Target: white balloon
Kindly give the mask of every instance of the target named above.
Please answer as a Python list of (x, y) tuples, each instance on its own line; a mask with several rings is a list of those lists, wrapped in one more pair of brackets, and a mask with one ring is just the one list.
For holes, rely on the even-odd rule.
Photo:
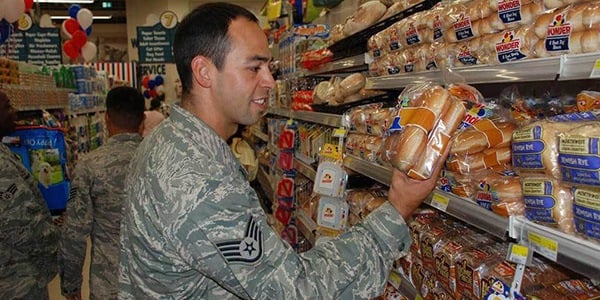
[(92, 42), (88, 41), (81, 49), (81, 54), (85, 62), (88, 62), (95, 58), (97, 52), (97, 48), (95, 44)]
[(155, 89), (157, 93), (158, 94), (160, 95), (165, 93), (164, 89), (164, 85), (158, 85), (160, 86), (156, 86)]
[(93, 24), (93, 16), (92, 12), (88, 9), (87, 8), (83, 8), (79, 10), (77, 14), (77, 18), (76, 18), (78, 22), (83, 29), (84, 31)]
[(61, 27), (63, 33), (67, 39), (71, 39), (72, 35), (68, 32), (65, 26), (66, 20), (62, 22)]
[(50, 28), (54, 27), (51, 20), (51, 16), (48, 14), (44, 14), (40, 16), (39, 27), (44, 28)]
[(25, 2), (22, 0), (5, 0), (3, 4), (1, 5), (5, 6), (4, 17), (9, 23), (13, 23), (17, 21), (22, 14), (24, 13), (25, 9)]
[(150, 13), (152, 14), (148, 14), (146, 18), (146, 26), (152, 26), (156, 25), (160, 21), (158, 16), (156, 14)]

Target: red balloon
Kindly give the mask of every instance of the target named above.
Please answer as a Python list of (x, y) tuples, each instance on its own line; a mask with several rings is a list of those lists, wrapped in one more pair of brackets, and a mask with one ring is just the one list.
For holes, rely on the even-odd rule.
[(75, 45), (78, 49), (80, 49), (86, 44), (87, 40), (87, 35), (81, 30), (76, 30), (76, 31), (72, 33), (72, 37), (71, 40)]
[(25, 12), (29, 12), (33, 5), (34, 0), (24, 0), (25, 6)]
[(152, 98), (156, 97), (157, 95), (157, 91), (153, 89), (148, 91), (150, 92), (149, 93)]
[(73, 34), (77, 31), (80, 30), (80, 26), (76, 19), (72, 18), (71, 18), (64, 20), (65, 26), (65, 28), (68, 33), (72, 35)]
[(145, 76), (142, 80), (142, 86), (145, 88), (149, 88), (149, 83), (150, 79), (149, 76)]
[(72, 40), (69, 40), (64, 43), (63, 48), (65, 54), (73, 60), (76, 60), (79, 55), (79, 51), (80, 49), (76, 46)]

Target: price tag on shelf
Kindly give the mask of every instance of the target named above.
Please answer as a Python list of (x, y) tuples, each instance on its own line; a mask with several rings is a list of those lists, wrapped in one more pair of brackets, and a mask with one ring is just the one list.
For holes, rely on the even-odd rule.
[(558, 244), (556, 241), (533, 232), (528, 232), (528, 237), (530, 244), (534, 251), (551, 260), (555, 262), (557, 261)]
[(600, 59), (597, 59), (594, 64), (593, 68), (590, 75), (590, 78), (600, 78)]
[(347, 134), (347, 130), (344, 128), (336, 128), (333, 133), (333, 137), (344, 138), (346, 135)]
[(517, 264), (527, 265), (530, 264), (532, 255), (532, 251), (526, 246), (513, 243), (511, 243), (507, 254), (507, 260), (513, 262)]
[(432, 206), (444, 212), (446, 211), (449, 203), (450, 202), (449, 198), (437, 192), (433, 192), (431, 203), (431, 207)]
[(402, 277), (398, 274), (395, 272), (390, 272), (390, 274), (388, 278), (388, 281), (394, 288), (399, 289), (400, 286), (402, 282)]

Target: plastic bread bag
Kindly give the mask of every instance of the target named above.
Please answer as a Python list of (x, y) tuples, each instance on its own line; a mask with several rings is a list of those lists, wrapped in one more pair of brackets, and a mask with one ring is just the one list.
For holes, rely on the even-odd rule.
[(577, 109), (581, 112), (585, 111), (589, 111), (597, 109), (600, 109), (600, 92), (596, 91), (591, 91), (585, 90), (577, 94), (576, 101)]
[(499, 148), (510, 146), (513, 132), (516, 127), (515, 125), (509, 122), (494, 122), (488, 119), (482, 119), (459, 133), (453, 137), (453, 143), (449, 153), (454, 154), (471, 154), (478, 153), (484, 150), (496, 147)]
[[(434, 86), (433, 88), (423, 91), (419, 97), (414, 99), (406, 106), (402, 107), (399, 111), (398, 121), (391, 127), (400, 129), (390, 134), (399, 134), (401, 135), (394, 145), (390, 145), (390, 143), (385, 143), (386, 147), (395, 146), (394, 148), (385, 148), (383, 152), (387, 155), (386, 159), (391, 162), (392, 166), (406, 173), (416, 164), (420, 158), (419, 154), (424, 152), (428, 142), (428, 134), (433, 129), (440, 117), (448, 111), (451, 103), (449, 94), (442, 86)], [(412, 99), (412, 96), (407, 97)]]
[(558, 162), (558, 142), (560, 137), (574, 127), (584, 125), (581, 122), (588, 120), (598, 120), (598, 115), (594, 113), (576, 113), (572, 114), (560, 115), (530, 123), (519, 128), (513, 132), (512, 153), (512, 159), (515, 169), (519, 172), (534, 172), (545, 173), (552, 176), (557, 179), (562, 178)]
[(600, 229), (598, 225), (597, 218), (593, 217), (600, 215), (600, 192), (598, 189), (594, 189), (581, 187), (574, 187), (572, 191), (573, 195), (575, 228), (577, 232), (581, 235), (600, 241)]
[[(473, 172), (498, 166), (505, 166), (510, 165), (511, 157), (511, 152), (510, 147), (506, 146), (504, 147), (497, 147), (486, 149), (482, 151), (474, 153), (457, 153), (450, 155), (447, 161), (447, 168), (452, 171), (463, 175), (472, 174)], [(455, 140), (453, 143), (457, 143)]]
[(583, 300), (591, 300), (600, 298), (600, 289), (597, 287), (590, 281), (586, 279), (574, 279), (570, 280), (562, 281), (549, 286), (547, 286), (542, 289), (531, 292), (526, 295), (528, 299), (535, 300), (553, 299), (558, 300), (568, 300), (572, 299)]
[(495, 170), (490, 170), (486, 173), (479, 174), (477, 186), (477, 191), (475, 199), (478, 205), (492, 211), (497, 214), (506, 217), (524, 214), (525, 207), (523, 199), (521, 184), (518, 176), (511, 174), (509, 170), (503, 172), (499, 172)]
[(570, 187), (561, 185), (556, 179), (543, 175), (523, 175), (521, 180), (525, 205), (525, 214), (528, 219), (535, 222), (543, 224), (557, 227), (562, 231), (566, 233), (574, 233), (573, 197)]
[(457, 255), (454, 259), (454, 264), (456, 267), (456, 299), (483, 299), (482, 291), (489, 288), (488, 278), (495, 267), (504, 260), (505, 252), (503, 253), (498, 244), (490, 244), (477, 247), (470, 248)]
[(599, 175), (600, 166), (599, 155), (600, 123), (596, 122), (585, 122), (580, 125), (570, 129), (558, 138), (558, 162), (561, 176), (559, 179), (567, 185), (572, 185), (596, 188), (600, 188), (600, 179)]

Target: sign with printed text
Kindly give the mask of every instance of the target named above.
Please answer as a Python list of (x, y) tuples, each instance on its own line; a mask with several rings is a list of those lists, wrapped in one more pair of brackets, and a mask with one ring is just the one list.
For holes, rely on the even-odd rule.
[(19, 27), (21, 30), (16, 31), (9, 37), (8, 58), (14, 60), (21, 61), (37, 65), (60, 65), (62, 61), (61, 42), (59, 28), (41, 28), (36, 24), (28, 24), (21, 26), (21, 23), (27, 22), (26, 18), (23, 22), (19, 20)]
[(137, 27), (138, 54), (140, 63), (162, 63), (173, 62), (173, 47), (175, 31), (178, 20), (177, 17), (173, 12), (168, 11), (161, 14), (160, 22), (152, 26), (147, 26)]

